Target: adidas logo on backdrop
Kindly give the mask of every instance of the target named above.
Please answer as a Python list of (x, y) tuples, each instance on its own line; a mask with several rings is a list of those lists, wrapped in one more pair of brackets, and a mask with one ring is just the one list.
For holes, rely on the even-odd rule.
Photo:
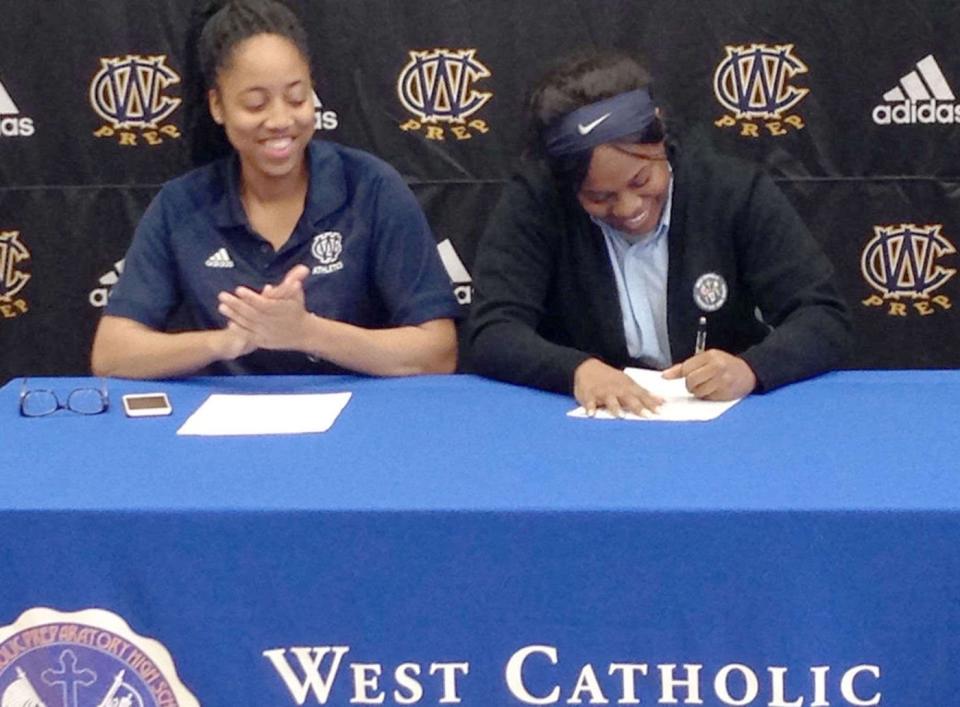
[(124, 258), (114, 263), (113, 268), (99, 278), (99, 282), (100, 286), (91, 291), (88, 298), (90, 304), (95, 307), (100, 308), (105, 307), (107, 303), (113, 286), (117, 283), (124, 268)]
[(444, 239), (437, 247), (442, 262), (454, 287), (453, 292), (459, 304), (468, 306), (472, 300), (472, 279), (470, 275), (449, 239)]
[(28, 117), (21, 117), (19, 109), (2, 83), (0, 81), (0, 137), (31, 137), (35, 131), (33, 120)]
[(205, 266), (212, 268), (234, 268), (235, 266), (226, 249), (227, 248), (221, 248), (211, 255), (205, 262)]
[(324, 107), (324, 106), (315, 90), (312, 95), (315, 114), (315, 130), (336, 130), (339, 126), (339, 119), (338, 114), (334, 111)]
[(897, 86), (886, 92), (883, 96), (884, 104), (877, 105), (872, 112), (873, 121), (878, 125), (943, 124), (953, 124), (960, 123), (960, 103), (956, 103), (956, 97), (932, 54), (917, 62), (916, 69), (901, 77)]

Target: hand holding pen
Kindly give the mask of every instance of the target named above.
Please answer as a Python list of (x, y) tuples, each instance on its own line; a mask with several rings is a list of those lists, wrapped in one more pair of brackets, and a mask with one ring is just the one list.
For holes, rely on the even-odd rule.
[(743, 359), (718, 349), (706, 349), (706, 317), (699, 316), (693, 356), (680, 363), (675, 364), (663, 372), (663, 378), (668, 379), (684, 378), (687, 390), (700, 399), (721, 401), (737, 399), (749, 394), (756, 388), (757, 380), (753, 371)]
[(706, 316), (699, 316), (698, 325), (696, 335), (694, 354), (696, 355), (704, 352), (706, 348)]

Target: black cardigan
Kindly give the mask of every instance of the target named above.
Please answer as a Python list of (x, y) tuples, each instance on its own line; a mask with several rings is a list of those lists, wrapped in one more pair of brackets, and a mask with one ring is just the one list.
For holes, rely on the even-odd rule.
[[(839, 366), (850, 353), (850, 314), (832, 281), (833, 267), (782, 192), (756, 166), (703, 149), (682, 150), (672, 144), (669, 153), (675, 183), (668, 239), (667, 322), (672, 360), (679, 363), (693, 354), (699, 310), (693, 300), (693, 283), (704, 273), (720, 273), (730, 289), (725, 306), (708, 315), (708, 348), (719, 348), (744, 358), (757, 376), (759, 390), (768, 390)], [(574, 370), (592, 356), (618, 368), (641, 365), (627, 353), (615, 277), (601, 232), (571, 194), (562, 193), (544, 162), (530, 162), (507, 184), (480, 243), (474, 267), (474, 296), (468, 328), (469, 356), (478, 373), (505, 381), (571, 394)]]

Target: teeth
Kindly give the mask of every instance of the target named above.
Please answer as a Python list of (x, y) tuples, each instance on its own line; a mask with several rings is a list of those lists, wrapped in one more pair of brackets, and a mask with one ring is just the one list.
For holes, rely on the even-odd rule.
[(269, 139), (265, 143), (268, 149), (279, 150), (284, 149), (289, 146), (292, 142), (292, 138), (284, 137), (284, 138)]

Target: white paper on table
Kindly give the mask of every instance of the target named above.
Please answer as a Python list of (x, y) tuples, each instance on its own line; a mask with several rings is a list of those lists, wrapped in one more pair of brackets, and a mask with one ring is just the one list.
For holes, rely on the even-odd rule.
[[(662, 378), (662, 371), (634, 368), (627, 368), (623, 371), (640, 385), (650, 392), (665, 400), (658, 412), (643, 416), (625, 412), (623, 418), (617, 418), (603, 408), (597, 410), (594, 419), (616, 419), (662, 421), (706, 421), (718, 417), (743, 398), (739, 398), (731, 401), (709, 401), (697, 399), (687, 390), (683, 379), (669, 380)], [(570, 417), (588, 417), (582, 406), (567, 413)]]
[(324, 432), (331, 427), (352, 396), (350, 392), (320, 394), (212, 394), (204, 402), (184, 423), (177, 432), (178, 435), (241, 435), (290, 434)]

